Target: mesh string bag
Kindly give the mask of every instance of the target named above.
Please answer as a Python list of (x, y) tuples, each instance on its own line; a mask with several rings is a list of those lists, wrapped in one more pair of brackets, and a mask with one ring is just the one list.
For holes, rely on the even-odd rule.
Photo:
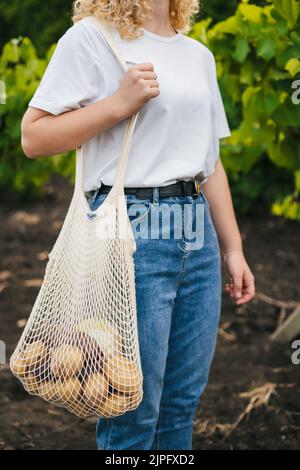
[[(97, 210), (91, 211), (84, 192), (84, 144), (76, 150), (76, 178), (73, 196), (60, 233), (49, 255), (43, 282), (24, 330), (10, 361), (10, 368), (28, 392), (66, 409), (80, 417), (94, 416), (113, 417), (137, 408), (143, 397), (142, 385), (143, 381), (140, 359), (137, 326), (134, 261), (133, 257), (136, 245), (128, 216), (123, 182), (134, 129), (138, 113), (128, 119), (116, 170), (116, 177), (113, 187)], [(93, 18), (125, 71), (128, 67), (118, 52), (106, 25)]]

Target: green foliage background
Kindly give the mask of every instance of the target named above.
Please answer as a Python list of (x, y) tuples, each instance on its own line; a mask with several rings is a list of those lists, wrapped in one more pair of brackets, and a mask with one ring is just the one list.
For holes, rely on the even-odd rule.
[(29, 36), (35, 45), (40, 54), (45, 54), (50, 45), (56, 42), (64, 32), (71, 24), (71, 20), (72, 0), (50, 0), (46, 1), (36, 0), (28, 0), (24, 1), (18, 0), (0, 0), (0, 8), (1, 12), (0, 17), (0, 49), (9, 40), (13, 37), (24, 36)]
[[(300, 219), (299, 193), (300, 189), (300, 104), (293, 104), (292, 98), (300, 100), (300, 46), (300, 0), (272, 0), (266, 1), (231, 0), (225, 4), (218, 0), (204, 3), (202, 12), (191, 32), (191, 36), (207, 45), (215, 53), (219, 82), (233, 136), (222, 141), (222, 159), (229, 177), (236, 207), (240, 211), (254, 214), (263, 209), (293, 219)], [(0, 80), (5, 80), (7, 95), (5, 105), (0, 105), (0, 173), (1, 191), (13, 190), (23, 196), (42, 194), (42, 187), (53, 171), (74, 178), (74, 160), (69, 154), (32, 161), (25, 158), (20, 145), (20, 127), (21, 119), (29, 101), (42, 77), (55, 46), (50, 44), (56, 41), (70, 25), (70, 16), (63, 14), (70, 11), (71, 2), (53, 0), (44, 4), (34, 0), (24, 3), (21, 18), (15, 19), (22, 3), (14, 0), (2, 1), (5, 26), (1, 31), (1, 41), (27, 33), (29, 37), (10, 40), (4, 45), (0, 58)], [(211, 17), (204, 16), (209, 12)], [(10, 20), (11, 28), (7, 29)]]

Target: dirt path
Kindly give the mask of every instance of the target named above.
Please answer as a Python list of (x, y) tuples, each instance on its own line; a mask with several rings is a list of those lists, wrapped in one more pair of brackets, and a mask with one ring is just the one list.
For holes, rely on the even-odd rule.
[[(198, 449), (296, 449), (300, 447), (300, 366), (292, 366), (290, 345), (272, 345), (269, 337), (276, 327), (279, 316), (279, 308), (256, 299), (246, 306), (236, 308), (224, 295), (221, 328), (209, 385), (203, 398), (195, 425), (194, 447)], [(1, 241), (0, 294), (1, 307), (0, 338), (6, 342), (8, 359), (13, 350), (32, 307), (43, 277), (47, 254), (55, 240), (64, 218), (72, 193), (70, 186), (59, 179), (49, 185), (49, 196), (42, 202), (31, 204), (8, 204), (0, 210)], [(95, 419), (82, 420), (27, 394), (13, 377), (6, 366), (0, 366), (0, 449), (95, 449)], [(300, 241), (299, 224), (270, 217), (266, 220), (240, 220), (239, 224), (245, 239), (244, 244), (248, 261), (255, 273), (257, 291), (279, 300), (300, 301), (299, 266), (299, 248)], [(271, 396), (269, 404), (251, 412), (249, 417), (241, 422), (228, 438), (224, 440), (225, 433), (249, 403), (249, 399), (239, 397), (240, 393), (248, 391), (267, 383), (276, 384), (275, 391)]]

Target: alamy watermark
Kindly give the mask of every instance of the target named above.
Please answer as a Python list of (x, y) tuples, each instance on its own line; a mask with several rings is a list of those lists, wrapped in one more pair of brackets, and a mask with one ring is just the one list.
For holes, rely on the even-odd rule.
[(291, 348), (296, 351), (292, 352), (291, 360), (294, 365), (299, 365), (300, 363), (300, 340), (298, 339), (299, 340), (294, 340), (292, 344), (291, 343)]
[[(97, 210), (87, 213), (87, 217), (91, 222), (96, 224), (96, 235), (98, 239), (106, 240), (113, 239), (127, 239), (130, 233), (130, 229), (135, 239), (144, 239), (183, 240), (187, 249), (192, 250), (197, 250), (202, 248), (204, 243), (204, 202), (196, 203), (162, 203), (156, 204), (149, 201), (143, 202), (131, 203), (128, 209), (124, 206), (124, 200), (121, 196), (117, 204), (103, 203)], [(130, 228), (128, 223), (128, 216), (130, 221)]]
[(295, 90), (292, 94), (292, 103), (295, 105), (299, 105), (300, 103), (300, 80), (294, 80), (292, 83), (292, 89)]

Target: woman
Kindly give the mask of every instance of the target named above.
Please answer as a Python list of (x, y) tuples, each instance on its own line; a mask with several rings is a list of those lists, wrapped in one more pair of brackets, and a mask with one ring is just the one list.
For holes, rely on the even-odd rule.
[[(226, 175), (219, 154), (219, 139), (230, 135), (229, 129), (217, 81), (214, 56), (208, 48), (184, 34), (189, 31), (191, 19), (198, 9), (197, 0), (122, 0), (82, 0), (74, 5), (74, 24), (61, 38), (40, 85), (30, 103), (22, 121), (22, 146), (29, 159), (68, 151), (86, 143), (85, 190), (92, 211), (100, 206), (114, 182), (114, 174), (127, 119), (140, 110), (125, 178), (125, 191), (129, 210), (138, 203), (140, 216), (131, 219), (134, 228), (163, 206), (172, 209), (177, 206), (192, 217), (176, 219), (171, 229), (162, 218), (151, 237), (137, 237), (137, 250), (135, 254), (137, 308), (141, 359), (144, 378), (144, 394), (142, 402), (136, 410), (111, 419), (99, 419), (97, 426), (98, 449), (112, 450), (137, 449), (192, 449), (193, 420), (201, 395), (205, 388), (214, 351), (221, 304), (221, 264), (220, 241), (223, 260), (231, 281), (224, 287), (236, 304), (244, 304), (254, 296), (254, 278), (245, 260)], [(89, 15), (99, 16), (113, 27), (114, 38), (129, 66), (128, 72), (124, 73), (98, 29), (90, 20)], [(202, 236), (194, 242), (190, 236), (200, 221)], [(168, 227), (170, 236), (162, 237)]]

